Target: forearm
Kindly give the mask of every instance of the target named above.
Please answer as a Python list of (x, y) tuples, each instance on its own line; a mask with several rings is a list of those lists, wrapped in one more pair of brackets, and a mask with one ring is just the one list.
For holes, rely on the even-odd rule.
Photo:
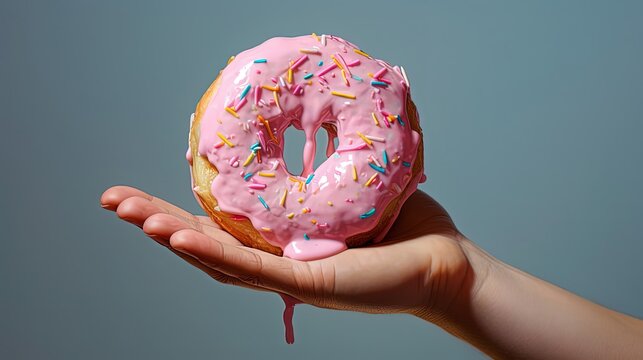
[(438, 325), (490, 355), (497, 358), (537, 358), (544, 359), (641, 358), (643, 354), (643, 321), (605, 308), (514, 268), (493, 258), (466, 239), (461, 243), (471, 264), (467, 280), (455, 302), (448, 310)]

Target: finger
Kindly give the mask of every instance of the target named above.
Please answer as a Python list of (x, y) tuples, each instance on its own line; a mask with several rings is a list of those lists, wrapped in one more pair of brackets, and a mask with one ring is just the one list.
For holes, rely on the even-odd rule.
[(167, 213), (167, 211), (157, 206), (147, 199), (138, 196), (134, 196), (124, 199), (118, 206), (116, 210), (117, 215), (122, 219), (131, 223), (141, 228), (147, 218), (158, 213)]
[[(310, 269), (306, 269), (307, 263), (276, 256), (266, 252), (240, 246), (234, 246), (205, 235), (193, 230), (189, 229), (176, 232), (169, 238), (172, 248), (186, 254), (193, 256), (203, 263), (212, 268), (239, 279), (252, 285), (288, 294), (304, 300), (308, 293), (314, 290), (313, 279)], [(303, 276), (310, 273), (311, 276)]]
[(100, 199), (101, 206), (106, 209), (114, 211), (117, 209), (121, 202), (130, 197), (137, 196), (151, 200), (151, 196), (142, 191), (132, 187), (126, 186), (113, 186), (105, 191), (102, 195)]
[(173, 233), (182, 230), (189, 229), (193, 229), (201, 232), (208, 236), (216, 238), (223, 242), (233, 245), (242, 245), (239, 241), (228, 233), (222, 230), (216, 228), (204, 226), (200, 228), (195, 228), (194, 224), (188, 223), (181, 219), (169, 214), (163, 213), (155, 213), (148, 217), (144, 222), (142, 228), (145, 233), (152, 237), (157, 236), (166, 239), (167, 243), (161, 244), (165, 246), (169, 246), (169, 239)]

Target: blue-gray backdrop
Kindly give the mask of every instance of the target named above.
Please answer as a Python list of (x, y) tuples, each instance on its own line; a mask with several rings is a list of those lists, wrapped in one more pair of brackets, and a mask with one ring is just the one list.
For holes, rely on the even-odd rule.
[[(432, 325), (407, 316), (378, 316), (298, 307), (295, 320), (298, 341), (292, 346), (284, 345), (279, 297), (222, 286), (195, 270), (98, 206), (99, 193), (112, 184), (132, 184), (199, 213), (189, 188), (189, 177), (184, 157), (189, 113), (229, 56), (274, 36), (291, 36), (315, 32), (341, 35), (378, 57), (406, 67), (425, 131), (427, 182), (420, 187), (438, 199), (450, 211), (459, 227), (482, 247), (504, 261), (604, 305), (643, 317), (641, 216), (643, 199), (643, 141), (643, 1), (371, 1), (360, 4), (344, 1), (183, 1), (171, 3), (156, 1), (3, 1), (0, 5), (1, 226), (0, 269), (0, 357), (5, 359), (246, 358), (372, 359), (479, 358), (483, 355)], [(288, 137), (289, 146), (302, 148), (300, 138)], [(286, 161), (294, 165), (300, 156), (293, 150)]]

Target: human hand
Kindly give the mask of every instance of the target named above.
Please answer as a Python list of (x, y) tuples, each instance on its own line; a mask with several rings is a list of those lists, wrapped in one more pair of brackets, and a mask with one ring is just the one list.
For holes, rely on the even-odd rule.
[(381, 243), (358, 248), (352, 248), (326, 259), (304, 262), (277, 256), (245, 246), (207, 217), (194, 215), (165, 201), (131, 187), (116, 186), (105, 191), (101, 198), (102, 207), (117, 213), (120, 218), (141, 227), (147, 235), (219, 282), (260, 290), (273, 291), (289, 295), (301, 301), (318, 307), (374, 313), (411, 313), (436, 322), (443, 317), (469, 282), (471, 266), (461, 245), (463, 238), (444, 209), (427, 194), (417, 191), (406, 201), (394, 225)]

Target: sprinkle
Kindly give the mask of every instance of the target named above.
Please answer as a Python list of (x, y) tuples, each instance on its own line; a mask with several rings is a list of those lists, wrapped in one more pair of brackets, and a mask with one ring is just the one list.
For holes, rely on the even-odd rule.
[(240, 100), (244, 98), (250, 90), (251, 89), (251, 85), (249, 83), (243, 90), (240, 95)]
[(244, 178), (245, 181), (249, 181), (249, 180), (253, 175), (253, 173), (248, 173), (246, 174), (245, 174), (243, 178)]
[(351, 77), (356, 80), (360, 82), (363, 82), (363, 79), (360, 77), (354, 74), (352, 74)]
[(383, 67), (382, 69), (381, 69), (373, 75), (373, 78), (378, 79), (382, 77), (388, 70), (388, 69)]
[(218, 137), (227, 145), (230, 147), (234, 147), (234, 144), (229, 141), (221, 132), (217, 132)]
[(376, 126), (379, 126), (379, 121), (375, 113), (373, 111), (371, 114), (373, 119)]
[(367, 138), (373, 141), (381, 142), (385, 142), (385, 140), (384, 138), (370, 135), (365, 135)]
[(317, 224), (317, 220), (315, 219), (311, 219), (311, 223), (313, 224)]
[(237, 118), (239, 118), (239, 116), (235, 111), (235, 110), (229, 107), (225, 107), (225, 110), (232, 115)]
[(382, 154), (384, 165), (387, 166), (389, 161), (388, 159), (388, 155), (386, 151), (387, 150), (383, 150), (383, 154)]
[(291, 219), (295, 216), (294, 212), (292, 212), (286, 215), (286, 217), (290, 219)]
[(389, 121), (389, 122), (393, 123), (396, 119), (396, 116), (389, 114), (387, 117)]
[(313, 48), (311, 49), (307, 49), (303, 48), (298, 50), (301, 51), (299, 52), (306, 54), (313, 54), (320, 55), (321, 53), (322, 52), (318, 49)]
[(237, 162), (238, 158), (238, 156), (236, 155), (234, 156), (229, 160), (229, 164), (230, 166), (234, 166), (234, 163)]
[(362, 219), (365, 219), (371, 216), (375, 213), (376, 209), (375, 208), (371, 208), (370, 210), (365, 213), (360, 215), (361, 220)]
[(267, 210), (271, 210), (270, 209), (268, 205), (261, 195), (258, 195), (258, 198), (259, 200), (262, 204)]
[(305, 184), (308, 185), (312, 180), (315, 174), (314, 173), (310, 173), (312, 174), (309, 174), (305, 181)]
[(370, 55), (369, 55), (363, 51), (359, 49), (354, 49), (354, 52), (365, 57), (370, 58)]
[(369, 162), (369, 166), (375, 170), (381, 173), (385, 173), (385, 169), (384, 168)]
[(298, 60), (291, 64), (290, 68), (291, 70), (295, 70), (309, 58), (308, 55), (302, 55)]
[(267, 186), (266, 184), (252, 183), (250, 184), (248, 184), (247, 187), (251, 189), (261, 190), (266, 188)]
[(322, 34), (321, 38), (321, 42), (323, 46), (326, 46), (326, 35), (324, 34)]
[(319, 71), (316, 75), (319, 77), (324, 75), (334, 69), (337, 68), (337, 64), (334, 63)]
[(356, 130), (356, 134), (365, 141), (364, 142), (370, 146), (372, 145), (372, 141), (369, 139), (364, 135), (361, 132), (357, 131)]
[(256, 154), (257, 158), (257, 162), (260, 163), (262, 163), (261, 151), (258, 149), (257, 148)]
[(352, 99), (356, 99), (356, 96), (352, 94), (335, 91), (331, 91), (331, 94), (337, 96)]
[(402, 165), (406, 167), (410, 167), (412, 165), (408, 162), (404, 161), (403, 160)]
[(366, 187), (369, 187), (378, 175), (378, 173), (373, 174), (370, 178), (369, 178), (365, 184)]
[(405, 126), (405, 124), (400, 115), (397, 115), (397, 119), (399, 123), (403, 126)]
[(261, 228), (263, 231), (270, 232), (273, 230), (269, 227), (263, 227)]
[(391, 160), (392, 163), (396, 163), (399, 159), (399, 155), (395, 155), (397, 156), (394, 156)]
[(267, 59), (263, 58), (259, 59), (256, 59), (252, 62), (257, 63), (266, 63), (267, 61)]
[(381, 81), (377, 81), (373, 80), (375, 81), (371, 81), (371, 85), (373, 86), (377, 86), (386, 87), (389, 85), (386, 83)]
[(303, 88), (302, 88), (301, 84), (297, 84), (295, 88), (293, 90), (293, 94), (297, 95), (301, 92), (303, 92)]
[(250, 146), (250, 150), (253, 151), (258, 151), (256, 150), (261, 149), (261, 144), (258, 142), (255, 143)]
[(328, 201), (327, 203), (329, 206), (333, 206), (333, 202), (332, 201)]
[(255, 158), (256, 154), (253, 150), (247, 158), (243, 164), (244, 167), (248, 166), (253, 160)]
[(285, 207), (286, 197), (287, 199), (288, 190), (286, 189), (284, 189), (284, 191), (280, 199), (280, 206)]
[(305, 80), (307, 80), (314, 76), (314, 74), (313, 73), (309, 73), (307, 74), (303, 77)]
[(236, 112), (240, 110), (247, 102), (247, 98), (243, 97), (245, 98), (242, 99), (235, 105), (234, 110)]
[(303, 197), (300, 197), (296, 200), (300, 203), (303, 203), (304, 200)]
[(376, 187), (377, 190), (381, 190), (381, 189), (384, 185), (384, 183), (383, 182), (379, 182), (377, 186)]
[(409, 82), (405, 71), (403, 67), (401, 66), (400, 65), (400, 69), (405, 82), (407, 85), (408, 86), (410, 87), (410, 82)]
[(343, 69), (343, 67), (340, 62), (336, 59), (334, 55), (331, 55), (331, 58), (336, 65), (341, 69)]
[(319, 61), (317, 65), (320, 66), (324, 65), (323, 64), (323, 61)]
[(278, 96), (278, 92), (274, 91), (276, 92), (273, 92), (273, 97), (275, 101), (277, 107), (281, 112), (280, 102), (279, 104)]
[(347, 198), (346, 197), (345, 202), (350, 203), (354, 203), (354, 202), (351, 198)]
[(304, 207), (301, 212), (303, 214), (312, 212), (311, 211), (311, 209), (307, 207)]
[(353, 180), (357, 182), (358, 180), (358, 175), (357, 170), (355, 165), (353, 163), (352, 168), (352, 176)]
[(219, 148), (221, 148), (224, 144), (224, 142), (220, 142), (214, 145), (214, 147), (218, 149)]
[(267, 85), (262, 85), (261, 87), (267, 90), (278, 92), (280, 90), (278, 86), (274, 86), (274, 87)]
[(293, 63), (294, 62), (290, 61), (288, 70), (287, 75), (287, 81), (289, 84), (292, 83), (293, 71), (292, 67)]
[(318, 41), (320, 41), (320, 39), (318, 35), (313, 32), (311, 35), (313, 37)]
[(303, 237), (305, 240), (310, 240), (310, 237), (305, 233), (304, 232)]
[(279, 79), (279, 84), (282, 85), (280, 86), (285, 88), (287, 87), (285, 82), (283, 78), (283, 77), (280, 76)]
[(234, 60), (235, 56), (230, 56), (227, 62), (227, 64), (229, 64)]
[(266, 128), (270, 137), (275, 143), (279, 144), (279, 142), (275, 137), (270, 126), (270, 125), (267, 120), (260, 115), (258, 113), (257, 118)]
[(275, 177), (275, 174), (274, 173), (264, 172), (259, 172), (257, 173), (259, 176), (266, 177)]
[(254, 104), (257, 105), (261, 96), (262, 87), (257, 86), (256, 88), (255, 86), (254, 97)]
[(346, 146), (342, 146), (337, 148), (336, 151), (338, 153), (351, 151), (358, 150), (368, 147), (366, 143), (358, 143), (360, 144)]
[(344, 70), (342, 68), (341, 73), (342, 77), (344, 82), (346, 86), (350, 86), (350, 84), (346, 76), (346, 74)]
[(371, 162), (380, 167), (382, 167), (382, 164), (371, 154), (370, 156), (369, 154), (368, 161)]

